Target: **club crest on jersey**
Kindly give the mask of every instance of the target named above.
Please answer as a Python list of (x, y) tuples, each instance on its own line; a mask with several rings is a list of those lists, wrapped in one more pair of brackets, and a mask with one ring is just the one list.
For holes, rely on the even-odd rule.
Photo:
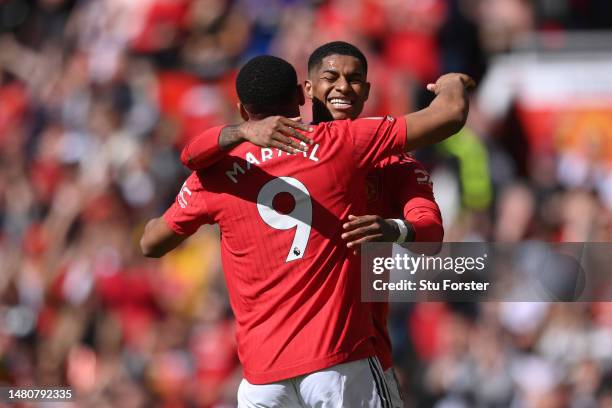
[(417, 176), (416, 180), (418, 184), (427, 185), (430, 187), (434, 187), (431, 181), (429, 173), (425, 170), (416, 168), (414, 172)]

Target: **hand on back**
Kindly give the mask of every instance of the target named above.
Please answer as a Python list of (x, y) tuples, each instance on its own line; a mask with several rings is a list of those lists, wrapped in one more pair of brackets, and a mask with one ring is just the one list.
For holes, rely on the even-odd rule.
[(308, 146), (312, 144), (312, 140), (298, 131), (312, 132), (313, 128), (306, 124), (300, 123), (301, 118), (293, 118), (291, 119), (280, 116), (272, 116), (259, 120), (248, 120), (239, 126), (240, 132), (244, 140), (248, 141), (258, 146), (263, 147), (276, 148), (291, 154), (303, 151), (308, 151)]

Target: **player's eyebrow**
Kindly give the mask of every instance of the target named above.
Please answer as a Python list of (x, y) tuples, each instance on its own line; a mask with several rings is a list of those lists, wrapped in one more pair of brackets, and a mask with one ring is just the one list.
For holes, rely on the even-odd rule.
[(364, 74), (360, 71), (355, 71), (357, 72), (353, 72), (347, 75), (347, 77), (352, 78), (363, 78), (364, 76)]
[(333, 69), (328, 69), (324, 70), (321, 74), (325, 74), (328, 73), (338, 75), (338, 71)]

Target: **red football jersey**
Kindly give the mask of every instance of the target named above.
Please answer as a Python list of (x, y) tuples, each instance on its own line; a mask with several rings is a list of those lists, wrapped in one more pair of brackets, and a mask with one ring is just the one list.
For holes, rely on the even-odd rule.
[(406, 141), (405, 119), (385, 117), (330, 122), (317, 125), (310, 136), (314, 142), (308, 152), (290, 155), (275, 149), (261, 148), (248, 143), (241, 144), (213, 166), (189, 177), (171, 208), (163, 216), (170, 227), (179, 234), (192, 234), (202, 223), (218, 223), (221, 231), (223, 266), (232, 308), (236, 318), (238, 351), (246, 379), (253, 384), (269, 383), (316, 371), (337, 364), (374, 355), (374, 332), (369, 304), (360, 302), (360, 262), (341, 238), (342, 226), (349, 214), (361, 214), (366, 210), (365, 180), (367, 172), (384, 157), (403, 151)]
[[(385, 218), (403, 218), (411, 222), (415, 231), (415, 242), (441, 242), (443, 238), (443, 229), (441, 215), (439, 208), (435, 201), (431, 182), (428, 173), (421, 164), (407, 153), (382, 159), (370, 172), (367, 177), (367, 213), (379, 215)], [(388, 302), (377, 302), (371, 304), (372, 313), (376, 335), (376, 353), (384, 370), (388, 369), (393, 365), (391, 343), (387, 328), (388, 308)]]

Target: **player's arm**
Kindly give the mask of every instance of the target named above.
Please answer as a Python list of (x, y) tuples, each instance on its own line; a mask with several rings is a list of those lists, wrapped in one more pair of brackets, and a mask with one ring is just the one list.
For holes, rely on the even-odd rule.
[[(428, 173), (421, 164), (415, 161), (408, 163), (402, 161), (400, 171), (407, 173), (398, 192), (394, 197), (396, 201), (395, 207), (402, 208), (405, 222), (409, 224), (414, 232), (413, 239), (409, 242), (418, 243), (438, 243), (438, 245), (412, 245), (408, 248), (419, 253), (434, 255), (440, 251), (444, 235), (444, 231), (441, 213), (434, 197), (432, 184)], [(397, 169), (391, 168), (392, 173)]]
[(351, 121), (336, 121), (333, 129), (337, 131), (339, 135), (347, 134), (352, 143), (354, 160), (357, 168), (365, 170), (369, 170), (377, 163), (391, 155), (409, 151), (419, 147), (435, 144), (451, 136), (460, 130), (466, 122), (469, 107), (467, 90), (474, 86), (474, 82), (469, 76), (462, 74), (446, 74), (439, 78), (435, 84), (429, 84), (427, 89), (436, 93), (436, 97), (428, 107), (420, 111), (397, 118), (388, 116), (358, 119)]
[(184, 241), (189, 236), (185, 235), (180, 235), (170, 228), (162, 217), (152, 219), (146, 224), (144, 232), (140, 242), (140, 247), (143, 255), (147, 257), (158, 258), (163, 256), (167, 253), (174, 249)]
[[(428, 174), (420, 163), (411, 158), (405, 157), (398, 163), (394, 163), (384, 168), (383, 177), (383, 191), (392, 192), (392, 207), (398, 214), (398, 218), (392, 219), (385, 219), (379, 215), (349, 216), (349, 221), (344, 224), (345, 231), (342, 236), (350, 247), (366, 242), (441, 242), (444, 234), (440, 210), (434, 198), (431, 182)], [(438, 253), (439, 248), (422, 248), (426, 252)]]
[(213, 128), (205, 131), (184, 147), (181, 156), (181, 162), (187, 167), (193, 170), (199, 170), (209, 167), (214, 164), (227, 154), (231, 149), (247, 141), (262, 147), (276, 148), (291, 154), (301, 151), (308, 151), (308, 145), (312, 144), (312, 140), (298, 131), (311, 132), (313, 127), (299, 122), (299, 118), (290, 119), (280, 116), (272, 116), (261, 120), (249, 120), (240, 124)]
[[(367, 242), (392, 242), (396, 243), (419, 242), (441, 242), (444, 234), (440, 213), (432, 206), (424, 206), (416, 200), (407, 201), (405, 214), (395, 219), (390, 218), (386, 219), (378, 215), (367, 215), (359, 216), (349, 215), (348, 220), (343, 226), (345, 232), (341, 235), (349, 248)], [(431, 252), (439, 252), (436, 248)]]
[(475, 86), (474, 80), (467, 75), (458, 73), (450, 73), (442, 76), (433, 84), (426, 85), (429, 91), (434, 92), (436, 96), (428, 107), (419, 111), (405, 115), (406, 125), (406, 151), (412, 150), (437, 143), (455, 134), (465, 125), (469, 109), (469, 101), (467, 91)]
[(402, 211), (405, 221), (410, 224), (414, 234), (412, 242), (442, 242), (444, 235), (441, 212), (435, 200), (432, 183), (429, 174), (419, 162), (405, 155), (399, 162), (389, 167), (387, 175), (390, 182), (397, 181), (397, 194), (393, 195), (394, 202), (393, 207)]
[(202, 224), (210, 224), (215, 222), (209, 213), (205, 198), (205, 190), (197, 173), (192, 173), (181, 187), (174, 202), (161, 217), (151, 219), (146, 225), (140, 241), (140, 247), (144, 256), (158, 258), (174, 249), (195, 232)]
[(347, 222), (343, 224), (344, 232), (340, 237), (347, 242), (347, 247), (351, 248), (363, 243), (370, 242), (396, 242), (400, 243), (407, 242), (411, 242), (414, 238), (414, 230), (411, 224), (405, 220), (401, 219), (386, 219), (378, 215), (365, 215), (361, 216), (349, 215)]

